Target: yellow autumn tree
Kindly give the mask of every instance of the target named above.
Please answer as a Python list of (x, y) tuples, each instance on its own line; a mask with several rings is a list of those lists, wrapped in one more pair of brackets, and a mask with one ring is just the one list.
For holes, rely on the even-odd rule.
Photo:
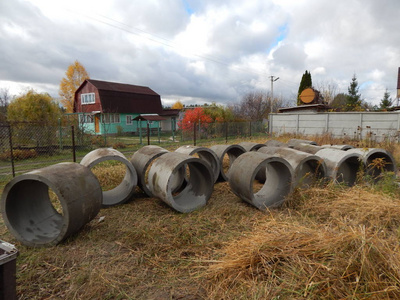
[(73, 113), (74, 97), (75, 92), (78, 88), (83, 82), (85, 80), (90, 78), (89, 75), (83, 65), (76, 59), (75, 62), (69, 66), (65, 74), (65, 77), (61, 79), (60, 85), (59, 94), (61, 98), (61, 102), (65, 109), (67, 113)]
[(177, 100), (179, 101), (177, 101), (172, 105), (172, 109), (180, 109), (180, 111), (183, 107), (183, 103), (182, 105), (181, 101)]
[(32, 143), (39, 147), (53, 145), (56, 143), (56, 136), (58, 121), (62, 114), (61, 110), (57, 102), (47, 93), (38, 93), (32, 89), (18, 97), (9, 104), (7, 108), (7, 119), (11, 122), (16, 122), (13, 126), (13, 134), (20, 143)]
[(50, 95), (46, 93), (38, 93), (31, 89), (26, 93), (18, 97), (13, 101), (9, 105), (7, 109), (7, 115), (8, 121), (13, 122), (36, 122), (45, 124), (50, 125), (57, 125), (59, 119), (61, 115), (61, 111), (58, 105)]

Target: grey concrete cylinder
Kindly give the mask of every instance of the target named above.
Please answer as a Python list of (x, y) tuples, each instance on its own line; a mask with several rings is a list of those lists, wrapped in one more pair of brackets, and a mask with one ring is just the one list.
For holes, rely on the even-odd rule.
[(353, 149), (354, 147), (350, 145), (332, 145), (326, 144), (328, 145), (323, 145), (320, 147), (325, 148), (332, 148), (345, 151), (350, 150), (348, 149)]
[(204, 161), (209, 164), (213, 172), (214, 180), (214, 182), (216, 182), (218, 178), (220, 172), (221, 164), (220, 166), (220, 161), (215, 152), (208, 148), (204, 147), (197, 146), (193, 146), (187, 145), (189, 146), (182, 146), (175, 150), (175, 152), (177, 152), (192, 156), (196, 154), (198, 155), (198, 157)]
[[(269, 156), (263, 153), (255, 152), (248, 152), (235, 159), (229, 172), (229, 183), (232, 190), (238, 197), (261, 210), (278, 207), (284, 203), (285, 197), (292, 191), (293, 174), (293, 170), (289, 163), (283, 158)], [(255, 193), (253, 186), (256, 176), (261, 170), (265, 170), (266, 174), (266, 180), (260, 190)]]
[(124, 203), (129, 200), (132, 196), (134, 192), (137, 185), (138, 180), (137, 173), (134, 167), (126, 157), (122, 153), (117, 150), (110, 148), (100, 148), (90, 152), (83, 157), (80, 164), (89, 168), (93, 168), (98, 164), (105, 161), (110, 161), (115, 160), (120, 162), (124, 164), (126, 168), (126, 171), (123, 179), (119, 185), (112, 189), (107, 191), (103, 191), (103, 207), (107, 207)]
[(313, 145), (311, 144), (299, 143), (296, 143), (292, 144), (290, 148), (291, 148), (304, 152), (312, 154), (316, 154), (319, 151), (323, 149), (325, 149), (320, 146)]
[[(3, 220), (10, 231), (20, 242), (28, 246), (46, 246), (55, 245), (77, 232), (97, 215), (102, 205), (102, 190), (99, 182), (90, 169), (77, 163), (60, 163), (18, 176), (13, 179), (6, 185), (1, 198), (1, 208)], [(58, 198), (59, 212), (53, 205), (49, 194), (50, 188)]]
[[(171, 152), (163, 155), (153, 163), (149, 171), (149, 188), (153, 195), (157, 197), (179, 212), (184, 213), (188, 213), (206, 205), (212, 193), (214, 184), (213, 177), (213, 173), (209, 164), (198, 158), (176, 152)], [(183, 187), (178, 191), (174, 193), (174, 177), (183, 170), (185, 170), (185, 182)]]
[(314, 141), (307, 140), (301, 139), (290, 139), (287, 144), (287, 145), (289, 148), (293, 148), (296, 144), (305, 144), (317, 146), (318, 144)]
[(357, 175), (363, 165), (361, 155), (357, 153), (352, 153), (348, 151), (344, 151), (330, 148), (326, 148), (319, 151), (315, 154), (323, 159), (324, 159), (327, 169), (327, 176), (333, 180), (339, 183), (343, 183), (349, 186), (352, 186), (356, 183)]
[(289, 162), (292, 167), (294, 171), (294, 184), (299, 187), (306, 187), (311, 185), (326, 177), (326, 166), (324, 161), (321, 157), (300, 151), (293, 149), (289, 148), (277, 147), (265, 147), (258, 150), (258, 152), (267, 154), (271, 156), (283, 158)]
[(250, 142), (242, 142), (238, 144), (243, 147), (246, 151), (247, 152), (252, 151), (256, 151), (261, 148), (266, 146), (265, 144)]
[[(378, 179), (382, 172), (396, 172), (396, 163), (394, 158), (390, 152), (384, 149), (376, 148), (355, 148), (347, 150), (347, 152), (360, 154), (363, 162), (366, 167), (366, 173), (374, 179)], [(377, 159), (381, 159), (381, 162), (377, 161)]]
[(287, 147), (287, 144), (279, 141), (277, 140), (269, 140), (264, 143), (267, 147)]
[(147, 174), (149, 167), (156, 159), (165, 154), (170, 152), (169, 151), (161, 147), (153, 145), (149, 145), (141, 148), (132, 155), (130, 161), (136, 170), (138, 177), (138, 185), (140, 188), (147, 196), (152, 197), (153, 195), (148, 186)]
[[(210, 147), (210, 149), (214, 151), (219, 159), (221, 167), (220, 168), (220, 173), (218, 179), (218, 181), (222, 182), (228, 180), (228, 176), (229, 170), (232, 165), (232, 164), (238, 157), (244, 153), (246, 153), (246, 151), (242, 146), (235, 144), (233, 145), (215, 145)], [(229, 160), (226, 170), (224, 170), (224, 159), (225, 155), (227, 155)]]

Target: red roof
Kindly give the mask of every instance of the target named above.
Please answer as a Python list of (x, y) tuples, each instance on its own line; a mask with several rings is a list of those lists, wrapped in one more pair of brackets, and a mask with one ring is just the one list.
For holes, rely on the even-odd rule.
[[(97, 90), (100, 100), (100, 106), (98, 107), (102, 113), (159, 113), (162, 111), (161, 96), (148, 87), (104, 81), (89, 79), (84, 81), (75, 93), (75, 101), (78, 101), (77, 96), (79, 92), (87, 86), (90, 85)], [(98, 110), (97, 106), (93, 105), (93, 110)]]
[(98, 90), (109, 91), (120, 93), (132, 93), (137, 94), (152, 95), (159, 96), (159, 95), (148, 87), (128, 84), (119, 83), (103, 81), (98, 80), (88, 79), (87, 81), (94, 85)]
[(182, 110), (178, 109), (163, 109), (163, 111), (158, 115), (165, 116), (178, 116), (180, 111)]
[(140, 115), (136, 117), (132, 120), (140, 120), (155, 121), (159, 121), (166, 120), (165, 118), (161, 117), (158, 115)]

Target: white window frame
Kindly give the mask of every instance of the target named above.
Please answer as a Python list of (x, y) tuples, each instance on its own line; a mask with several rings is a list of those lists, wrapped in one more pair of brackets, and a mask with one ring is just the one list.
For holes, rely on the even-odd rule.
[(80, 122), (81, 124), (92, 123), (94, 123), (94, 119), (93, 115), (89, 114), (82, 114), (79, 116)]
[(81, 104), (83, 105), (90, 104), (94, 104), (95, 102), (95, 93), (83, 93), (85, 94), (81, 94)]
[(126, 115), (126, 125), (132, 125), (133, 123), (133, 116), (131, 115)]
[(107, 113), (103, 115), (103, 121), (105, 124), (120, 123), (120, 115), (116, 113)]

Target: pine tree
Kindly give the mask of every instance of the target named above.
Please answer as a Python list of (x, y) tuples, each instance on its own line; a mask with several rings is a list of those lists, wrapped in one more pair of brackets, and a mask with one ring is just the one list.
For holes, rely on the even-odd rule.
[(347, 98), (346, 109), (348, 111), (360, 110), (362, 101), (361, 100), (361, 94), (359, 94), (359, 89), (356, 74), (354, 74), (351, 82), (349, 87), (348, 88), (348, 93), (346, 97)]
[(385, 94), (384, 92), (384, 96), (380, 103), (380, 109), (385, 110), (391, 106), (392, 106), (393, 102), (390, 96), (390, 94), (386, 88)]
[(301, 103), (300, 96), (301, 92), (307, 88), (313, 87), (312, 86), (312, 82), (311, 73), (306, 70), (302, 77), (298, 91), (297, 102), (298, 107), (300, 105), (301, 105), (302, 101)]

